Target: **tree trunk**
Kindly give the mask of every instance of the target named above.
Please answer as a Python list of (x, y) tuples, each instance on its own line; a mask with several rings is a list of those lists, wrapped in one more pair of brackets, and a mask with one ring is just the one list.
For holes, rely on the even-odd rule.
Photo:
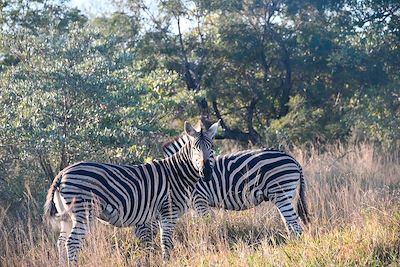
[(39, 163), (43, 171), (46, 176), (47, 180), (51, 181), (53, 180), (55, 176), (54, 172), (47, 155), (39, 154), (38, 161), (39, 159)]
[(292, 87), (292, 74), (290, 58), (290, 54), (283, 39), (273, 28), (271, 24), (267, 24), (267, 28), (271, 34), (271, 35), (274, 40), (279, 46), (281, 50), (282, 56), (282, 61), (285, 71), (285, 76), (283, 80), (282, 85), (280, 88), (282, 90), (279, 99), (279, 105), (278, 118), (285, 116), (289, 112), (288, 104)]
[(219, 111), (217, 102), (215, 101), (212, 102), (214, 111), (217, 118), (221, 120), (220, 124), (224, 130), (222, 135), (217, 135), (215, 139), (226, 139), (237, 140), (243, 142), (249, 142), (253, 145), (260, 144), (261, 140), (260, 136), (257, 131), (253, 127), (252, 122), (256, 100), (253, 100), (250, 104), (247, 110), (248, 111), (247, 118), (247, 124), (250, 132), (244, 132), (236, 128), (232, 129), (227, 126), (221, 115)]

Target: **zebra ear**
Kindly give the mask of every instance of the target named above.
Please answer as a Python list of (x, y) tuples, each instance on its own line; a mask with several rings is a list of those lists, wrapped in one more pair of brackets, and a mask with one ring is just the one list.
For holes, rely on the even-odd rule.
[(215, 136), (218, 130), (218, 127), (220, 123), (220, 120), (217, 121), (217, 122), (211, 125), (207, 132), (208, 136), (213, 139)]
[(184, 126), (184, 130), (185, 132), (188, 136), (195, 137), (197, 133), (196, 129), (192, 126), (189, 122), (185, 121)]

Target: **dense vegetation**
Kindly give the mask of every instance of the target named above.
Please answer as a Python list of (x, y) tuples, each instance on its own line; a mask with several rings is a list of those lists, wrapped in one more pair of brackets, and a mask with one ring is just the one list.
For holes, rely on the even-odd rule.
[(291, 149), (300, 148), (308, 158), (323, 152), (329, 145), (340, 143), (352, 147), (366, 142), (372, 145), (377, 158), (386, 155), (397, 162), (400, 144), (400, 3), (396, 0), (244, 0), (208, 0), (166, 1), (118, 0), (120, 11), (106, 16), (86, 16), (79, 10), (68, 6), (67, 1), (45, 0), (1, 0), (0, 6), (0, 206), (8, 215), (38, 220), (41, 214), (28, 215), (27, 211), (40, 210), (47, 189), (55, 174), (69, 164), (81, 160), (90, 160), (125, 163), (143, 162), (162, 156), (158, 146), (168, 138), (181, 132), (184, 119), (194, 121), (201, 115), (213, 120), (222, 119), (222, 129), (217, 137), (227, 146), (269, 146)]

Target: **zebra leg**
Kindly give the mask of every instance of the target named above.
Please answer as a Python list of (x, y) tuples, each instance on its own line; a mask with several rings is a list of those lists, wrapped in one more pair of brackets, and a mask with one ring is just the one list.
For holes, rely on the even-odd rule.
[(278, 198), (273, 201), (278, 208), (282, 218), (286, 222), (286, 226), (289, 233), (293, 233), (298, 236), (300, 236), (301, 235), (303, 231), (301, 226), (299, 222), (299, 218), (293, 207), (292, 202), (292, 197), (286, 197), (288, 196), (284, 197), (280, 200), (277, 200), (280, 198)]
[(173, 234), (177, 221), (177, 217), (172, 215), (173, 214), (169, 214), (161, 217), (160, 224), (160, 233), (161, 245), (162, 253), (164, 260), (169, 260), (170, 256), (170, 251), (172, 250), (173, 246), (172, 237), (173, 239)]
[(68, 237), (66, 242), (68, 259), (69, 266), (77, 266), (78, 253), (83, 242), (89, 230), (89, 224), (93, 219), (93, 211), (90, 209), (80, 209), (79, 212), (73, 212), (72, 219), (72, 228), (69, 236)]
[(135, 234), (138, 239), (147, 247), (150, 247), (153, 242), (156, 235), (157, 235), (159, 224), (158, 226), (158, 221), (154, 219), (150, 222), (147, 222), (143, 224), (137, 225), (135, 229)]
[(70, 234), (72, 226), (72, 222), (69, 220), (61, 220), (60, 224), (61, 228), (60, 234), (58, 239), (57, 243), (59, 258), (59, 266), (66, 266), (66, 245), (65, 243), (67, 239)]
[(205, 197), (199, 194), (196, 194), (193, 198), (193, 207), (195, 211), (196, 216), (207, 217), (211, 217), (209, 218), (213, 219), (215, 218), (215, 214), (214, 213), (211, 209), (208, 201)]

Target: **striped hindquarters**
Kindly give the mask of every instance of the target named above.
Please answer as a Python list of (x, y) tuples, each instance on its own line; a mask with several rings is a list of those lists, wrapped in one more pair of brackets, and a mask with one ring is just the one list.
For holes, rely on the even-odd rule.
[(152, 216), (153, 216), (159, 205), (166, 196), (167, 186), (166, 180), (160, 179), (163, 175), (163, 169), (155, 163), (135, 166), (125, 166), (87, 162), (83, 162), (71, 166), (63, 171), (59, 184), (59, 191), (62, 198), (67, 206), (75, 199), (75, 206), (74, 210), (84, 210), (93, 205), (90, 209), (96, 208), (98, 217), (104, 221), (116, 226), (127, 226), (148, 220)]
[(221, 156), (216, 158), (216, 165), (214, 169), (214, 178), (210, 183), (199, 182), (196, 188), (196, 192), (207, 196), (211, 206), (224, 208), (230, 210), (244, 210), (255, 206), (265, 200), (269, 200), (273, 198), (279, 197), (286, 192), (290, 192), (298, 186), (300, 177), (301, 170), (296, 160), (284, 152), (273, 150), (264, 150), (242, 151), (237, 153)]

